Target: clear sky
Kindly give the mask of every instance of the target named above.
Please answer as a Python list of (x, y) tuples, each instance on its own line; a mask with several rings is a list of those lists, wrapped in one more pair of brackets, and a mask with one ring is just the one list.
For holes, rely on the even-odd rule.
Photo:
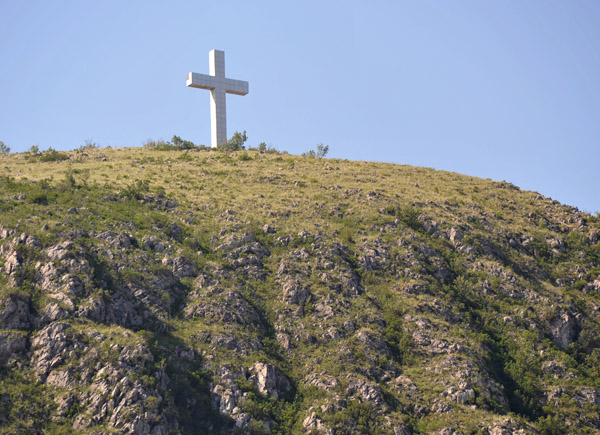
[(139, 146), (147, 139), (169, 139), (175, 134), (199, 144), (210, 144), (209, 92), (184, 86), (187, 72), (208, 73), (208, 51), (214, 48), (225, 51), (226, 76), (251, 83), (248, 96), (227, 95), (228, 134), (246, 129), (251, 147), (262, 142), (297, 155), (322, 143), (330, 146), (329, 157), (392, 162), (437, 168), (497, 180), (505, 180), (590, 212), (600, 211), (600, 2), (596, 0), (316, 1), (121, 1), (0, 0), (0, 137), (15, 153), (32, 147), (74, 149), (90, 139), (102, 146)]

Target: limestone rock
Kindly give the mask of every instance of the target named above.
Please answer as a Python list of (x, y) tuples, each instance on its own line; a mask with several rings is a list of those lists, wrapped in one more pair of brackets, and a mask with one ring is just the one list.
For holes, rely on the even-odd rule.
[(580, 328), (575, 317), (567, 312), (560, 315), (551, 323), (550, 334), (554, 343), (562, 349), (566, 349), (568, 345), (576, 340), (580, 332)]
[(66, 241), (61, 243), (60, 243), (49, 248), (46, 251), (47, 256), (52, 260), (56, 260), (60, 261), (64, 260), (68, 258), (70, 254), (70, 250), (73, 246), (73, 241)]
[(168, 257), (164, 257), (162, 261), (162, 265), (166, 265), (171, 267), (174, 275), (180, 278), (189, 277), (194, 277), (197, 273), (197, 269), (196, 265), (184, 257), (179, 256), (172, 258)]
[(302, 308), (311, 295), (309, 290), (298, 280), (291, 280), (284, 283), (282, 288), (283, 294), (283, 298), (287, 303), (297, 305)]
[(30, 303), (29, 301), (18, 295), (10, 295), (0, 300), (0, 329), (27, 329), (30, 325), (31, 320)]
[(474, 400), (475, 396), (475, 391), (470, 387), (468, 383), (462, 381), (458, 383), (458, 387), (453, 386), (449, 386), (442, 394), (444, 396), (449, 398), (459, 404), (465, 404), (470, 403)]
[(291, 388), (291, 384), (285, 375), (276, 367), (270, 364), (258, 362), (249, 370), (252, 374), (249, 379), (256, 384), (259, 391), (263, 393), (267, 394), (276, 399), (281, 398)]
[(321, 419), (317, 415), (314, 411), (309, 413), (304, 419), (302, 423), (304, 429), (306, 433), (314, 433), (316, 430), (316, 433), (328, 435), (333, 435), (334, 431), (326, 427)]
[(359, 379), (355, 379), (350, 381), (347, 391), (347, 395), (357, 397), (362, 402), (367, 401), (372, 403), (375, 405), (375, 409), (380, 412), (388, 408), (388, 406), (384, 398), (381, 388), (375, 383)]
[(25, 335), (19, 332), (5, 331), (0, 333), (0, 364), (5, 362), (10, 359), (26, 350), (27, 344), (27, 339)]

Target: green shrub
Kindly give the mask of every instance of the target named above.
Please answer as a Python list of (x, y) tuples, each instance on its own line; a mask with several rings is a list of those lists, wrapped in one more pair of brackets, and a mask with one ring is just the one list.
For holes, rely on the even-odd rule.
[(561, 435), (569, 432), (568, 427), (562, 421), (558, 415), (548, 415), (547, 417), (541, 418), (537, 421), (540, 435)]
[(247, 161), (252, 160), (252, 157), (245, 151), (238, 156), (238, 160), (243, 161)]
[(85, 143), (79, 147), (79, 150), (87, 150), (100, 148), (98, 147), (100, 146), (91, 139), (87, 139), (83, 142)]
[(48, 150), (42, 153), (38, 160), (41, 162), (49, 162), (69, 160), (69, 155), (65, 153), (60, 152), (50, 147)]
[(29, 202), (34, 204), (43, 205), (48, 205), (48, 198), (46, 194), (44, 193), (38, 193), (29, 196), (28, 199)]
[(408, 205), (404, 206), (400, 205), (398, 206), (389, 206), (383, 209), (383, 212), (386, 214), (397, 217), (398, 219), (409, 227), (417, 231), (422, 230), (423, 226), (422, 222), (419, 220), (420, 212), (418, 208)]
[(169, 146), (167, 142), (162, 139), (154, 140), (151, 139), (147, 139), (142, 145), (147, 148), (153, 148), (162, 149)]
[(177, 136), (175, 134), (171, 140), (172, 145), (179, 149), (187, 150), (196, 148), (196, 145), (192, 142), (188, 140), (184, 140)]

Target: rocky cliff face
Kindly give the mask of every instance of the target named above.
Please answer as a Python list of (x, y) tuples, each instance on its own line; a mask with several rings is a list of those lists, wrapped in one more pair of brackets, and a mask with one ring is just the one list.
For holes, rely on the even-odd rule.
[[(73, 154), (70, 165), (51, 162), (36, 168), (40, 182), (13, 177), (31, 165), (22, 155), (5, 158), (0, 203), (0, 433), (60, 433), (322, 433), (457, 434), (596, 433), (600, 428), (600, 222), (594, 217), (511, 185), (417, 168), (250, 153), (241, 159), (215, 152), (180, 153), (139, 150), (102, 150), (102, 158)], [(109, 165), (115, 180), (134, 168), (138, 182), (101, 184), (103, 165)], [(55, 182), (41, 179), (63, 171), (75, 179)], [(97, 179), (78, 181), (86, 169), (97, 172)], [(151, 176), (169, 166), (172, 178)]]

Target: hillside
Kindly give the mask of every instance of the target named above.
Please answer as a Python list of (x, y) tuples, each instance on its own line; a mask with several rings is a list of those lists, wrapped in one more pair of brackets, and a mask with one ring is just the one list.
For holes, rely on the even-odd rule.
[(510, 184), (429, 169), (389, 164), (300, 157), (274, 152), (168, 151), (134, 148), (77, 150), (66, 154), (17, 154), (0, 157), (0, 433), (116, 433), (153, 434), (187, 433), (459, 434), (599, 433), (600, 427), (600, 223), (597, 218)]

